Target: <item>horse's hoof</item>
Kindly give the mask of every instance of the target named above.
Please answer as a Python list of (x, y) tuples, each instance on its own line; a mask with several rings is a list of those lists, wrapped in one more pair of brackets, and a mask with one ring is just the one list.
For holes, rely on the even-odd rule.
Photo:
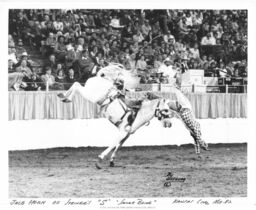
[(110, 161), (110, 165), (108, 166), (113, 167), (115, 166), (115, 165), (113, 161)]
[(207, 147), (209, 146), (201, 146), (202, 149), (206, 151), (210, 151), (212, 150)]
[(197, 158), (199, 159), (203, 159), (202, 158), (201, 154), (197, 154)]
[(67, 103), (73, 102), (72, 101), (66, 98), (63, 100), (62, 101), (62, 102)]
[(95, 164), (96, 168), (98, 169), (102, 169), (101, 162), (102, 164), (102, 159), (100, 158), (98, 158), (98, 160)]
[(66, 98), (64, 97), (66, 96), (62, 93), (57, 94), (58, 97), (62, 99)]

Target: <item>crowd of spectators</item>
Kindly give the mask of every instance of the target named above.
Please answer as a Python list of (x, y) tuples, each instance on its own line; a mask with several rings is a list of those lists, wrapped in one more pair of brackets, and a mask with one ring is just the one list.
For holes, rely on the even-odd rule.
[[(247, 10), (241, 10), (74, 10), (52, 9), (28, 9), (24, 10), (9, 10), (9, 73), (19, 72), (23, 74), (22, 81), (16, 89), (35, 90), (45, 89), (47, 83), (51, 89), (67, 89), (75, 80), (83, 83), (90, 77), (96, 74), (98, 70), (111, 62), (123, 64), (131, 73), (141, 78), (141, 83), (169, 82), (159, 77), (158, 70), (163, 65), (169, 66), (176, 71), (183, 73), (189, 69), (203, 69), (205, 76), (224, 77), (247, 77)], [(33, 62), (24, 46), (36, 49), (45, 60), (42, 73), (33, 70)]]

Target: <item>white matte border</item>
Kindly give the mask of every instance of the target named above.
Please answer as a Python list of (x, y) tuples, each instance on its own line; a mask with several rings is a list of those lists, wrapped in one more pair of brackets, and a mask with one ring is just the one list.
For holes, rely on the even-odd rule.
[[(255, 118), (256, 120), (255, 109), (256, 105), (255, 100), (256, 82), (255, 67), (256, 55), (255, 50), (256, 46), (255, 39), (256, 35), (255, 31), (256, 9), (256, 1), (250, 0), (225, 0), (205, 1), (193, 0), (163, 1), (157, 0), (153, 1), (125, 0), (127, 1), (116, 0), (106, 1), (108, 0), (78, 1), (56, 0), (52, 1), (36, 2), (32, 0), (14, 1), (10, 0), (6, 1), (0, 0), (0, 25), (1, 29), (0, 36), (0, 47), (1, 51), (0, 62), (1, 66), (0, 75), (0, 93), (1, 98), (0, 103), (0, 116), (1, 144), (0, 158), (1, 164), (1, 172), (0, 209), (13, 209), (9, 206), (8, 193), (8, 149), (7, 145), (8, 139), (15, 130), (10, 129), (8, 118), (8, 97), (7, 72), (8, 26), (8, 8), (69, 8), (86, 8), (90, 9), (103, 8), (113, 9), (114, 8), (123, 9), (127, 8), (132, 9), (144, 8), (149, 9), (175, 9), (179, 8), (186, 9), (248, 9), (249, 13), (248, 23), (249, 37), (248, 47), (249, 53), (248, 60), (249, 58), (248, 95), (248, 111), (249, 131), (250, 137), (248, 140), (248, 198), (234, 198), (232, 208), (239, 208), (256, 209), (256, 139)], [(207, 208), (204, 206), (166, 206), (167, 199), (162, 198), (158, 200), (165, 206), (160, 205), (156, 207), (160, 209), (181, 208)], [(231, 207), (229, 206), (217, 206), (220, 208)], [(67, 208), (62, 206), (58, 209), (65, 209)], [(216, 208), (216, 206), (210, 206), (210, 208)], [(27, 207), (23, 207), (23, 209), (27, 209)], [(50, 207), (52, 210), (53, 206)]]

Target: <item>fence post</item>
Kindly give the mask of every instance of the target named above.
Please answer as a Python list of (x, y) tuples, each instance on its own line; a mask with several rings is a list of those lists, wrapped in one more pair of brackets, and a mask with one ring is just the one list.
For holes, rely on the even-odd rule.
[(46, 82), (46, 90), (48, 93), (49, 89), (49, 84), (47, 80)]
[(228, 93), (228, 85), (225, 85), (225, 93)]

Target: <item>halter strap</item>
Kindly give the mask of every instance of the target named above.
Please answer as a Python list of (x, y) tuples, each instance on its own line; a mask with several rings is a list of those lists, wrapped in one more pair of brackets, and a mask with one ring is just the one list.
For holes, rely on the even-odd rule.
[(165, 100), (164, 99), (160, 99), (158, 102), (156, 107), (154, 116), (158, 118), (160, 113), (160, 109), (159, 108), (161, 100)]

